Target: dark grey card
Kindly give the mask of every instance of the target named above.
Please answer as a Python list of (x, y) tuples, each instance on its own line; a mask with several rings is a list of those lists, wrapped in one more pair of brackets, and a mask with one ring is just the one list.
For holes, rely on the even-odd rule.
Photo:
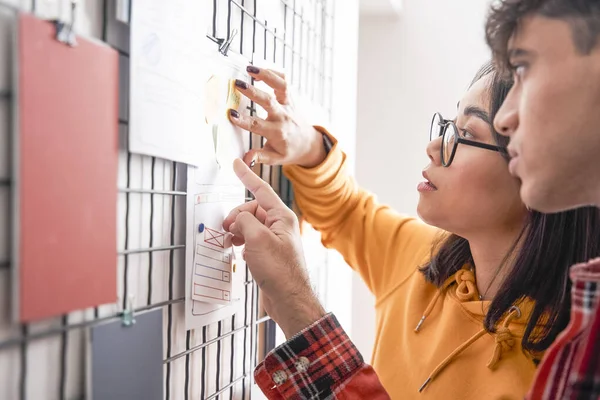
[(91, 391), (93, 400), (132, 400), (136, 399), (153, 400), (160, 400), (163, 396), (163, 322), (162, 309), (135, 315), (136, 323), (130, 326), (123, 326), (121, 321), (100, 325), (91, 329)]

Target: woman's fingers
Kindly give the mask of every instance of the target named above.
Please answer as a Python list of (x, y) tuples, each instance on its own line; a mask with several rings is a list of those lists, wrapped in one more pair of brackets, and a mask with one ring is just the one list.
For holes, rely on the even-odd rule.
[(243, 129), (262, 136), (269, 140), (281, 139), (281, 127), (279, 123), (271, 121), (267, 121), (261, 118), (253, 116), (243, 115), (236, 111), (237, 110), (229, 109), (229, 115), (230, 121), (235, 125)]
[(289, 98), (287, 81), (285, 79), (285, 75), (284, 73), (268, 69), (260, 69), (254, 66), (250, 66), (246, 69), (255, 80), (263, 82), (273, 89), (277, 100), (280, 104), (285, 105), (289, 104)]
[(247, 71), (255, 80), (262, 81), (275, 90), (285, 91), (287, 88), (287, 83), (283, 74), (269, 69), (260, 69), (253, 66), (247, 67)]
[(240, 80), (236, 80), (235, 84), (237, 89), (243, 94), (251, 100), (258, 104), (262, 107), (273, 117), (279, 112), (281, 112), (281, 105), (278, 101), (277, 98), (261, 90), (252, 85)]

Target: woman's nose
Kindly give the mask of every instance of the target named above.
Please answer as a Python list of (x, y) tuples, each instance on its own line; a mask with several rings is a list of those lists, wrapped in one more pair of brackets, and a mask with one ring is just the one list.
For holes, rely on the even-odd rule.
[(434, 139), (429, 142), (426, 148), (426, 152), (428, 156), (432, 163), (436, 165), (440, 165), (441, 163), (441, 155), (440, 151), (441, 147), (442, 138), (441, 136)]

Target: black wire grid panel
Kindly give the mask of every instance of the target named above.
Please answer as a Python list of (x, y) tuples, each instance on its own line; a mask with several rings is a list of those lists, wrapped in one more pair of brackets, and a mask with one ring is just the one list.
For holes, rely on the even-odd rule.
[[(74, 312), (45, 321), (19, 325), (11, 322), (9, 312), (10, 281), (9, 236), (11, 220), (9, 206), (11, 185), (8, 165), (11, 99), (9, 76), (10, 22), (17, 10), (31, 11), (42, 19), (68, 15), (67, 0), (0, 0), (0, 51), (2, 62), (0, 78), (0, 178), (0, 300), (0, 399), (84, 399), (86, 395), (86, 330), (91, 326), (120, 319), (124, 308), (133, 300), (135, 312), (164, 309), (164, 375), (165, 399), (250, 399), (254, 366), (275, 344), (275, 325), (259, 311), (259, 290), (246, 269), (243, 311), (227, 319), (200, 329), (186, 331), (184, 324), (185, 201), (186, 165), (158, 158), (133, 154), (128, 151), (129, 65), (129, 26), (115, 21), (115, 0), (79, 2), (75, 30), (105, 41), (119, 52), (120, 63), (118, 213), (119, 245), (118, 259), (119, 299), (117, 303)], [(204, 0), (210, 17), (208, 38), (216, 44), (229, 39), (234, 28), (240, 33), (233, 38), (230, 50), (244, 56), (250, 63), (261, 58), (286, 70), (288, 82), (301, 94), (330, 115), (331, 108), (332, 54), (334, 14), (334, 0)], [(274, 187), (289, 207), (293, 200), (291, 188), (280, 169), (260, 166), (256, 171)], [(249, 134), (250, 148), (261, 146), (264, 142), (259, 136)]]

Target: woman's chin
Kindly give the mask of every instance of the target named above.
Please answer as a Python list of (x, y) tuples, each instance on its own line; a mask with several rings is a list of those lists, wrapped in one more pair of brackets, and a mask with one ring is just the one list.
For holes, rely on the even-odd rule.
[(417, 207), (417, 214), (420, 219), (427, 224), (441, 229), (445, 229), (440, 225), (446, 225), (443, 223), (444, 219), (440, 213), (439, 206), (438, 208), (428, 204), (424, 204), (420, 201)]
[(430, 225), (435, 225), (432, 220), (432, 216), (433, 218), (431, 207), (423, 205), (421, 201), (419, 201), (417, 208), (417, 214), (420, 219), (426, 223)]

